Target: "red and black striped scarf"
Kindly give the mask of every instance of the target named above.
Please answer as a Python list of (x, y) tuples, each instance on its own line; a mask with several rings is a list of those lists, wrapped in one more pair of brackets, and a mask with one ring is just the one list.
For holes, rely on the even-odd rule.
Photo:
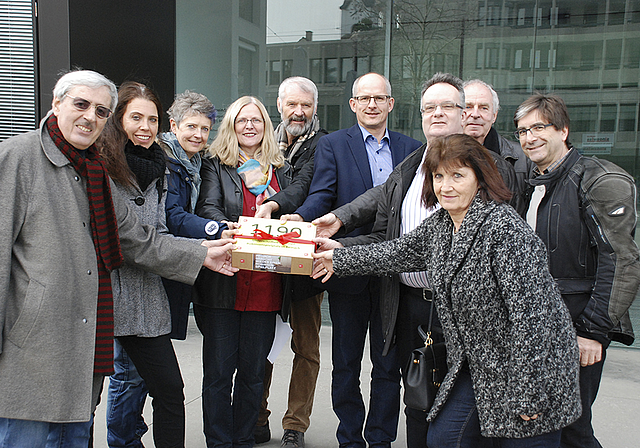
[(94, 367), (94, 372), (101, 374), (111, 374), (113, 370), (113, 297), (111, 284), (110, 271), (119, 267), (123, 261), (118, 234), (117, 221), (113, 205), (109, 181), (106, 169), (95, 146), (91, 145), (83, 155), (66, 141), (58, 126), (56, 116), (51, 114), (46, 123), (49, 134), (58, 149), (66, 156), (77, 173), (85, 179), (87, 184), (87, 193), (90, 209), (92, 237), (97, 257), (99, 284), (97, 303), (97, 316), (95, 350)]

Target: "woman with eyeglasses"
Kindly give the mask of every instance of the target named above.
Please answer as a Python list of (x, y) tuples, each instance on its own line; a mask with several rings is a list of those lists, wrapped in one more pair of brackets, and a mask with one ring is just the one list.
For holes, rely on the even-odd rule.
[[(125, 263), (111, 274), (114, 302), (114, 372), (110, 379), (107, 416), (107, 438), (109, 446), (143, 447), (140, 439), (147, 429), (141, 414), (146, 397), (146, 387), (153, 400), (153, 431), (155, 447), (184, 447), (185, 419), (183, 381), (169, 334), (171, 330), (171, 318), (168, 300), (160, 277), (129, 265)], [(124, 197), (143, 224), (153, 226), (161, 233), (168, 233), (165, 216), (165, 204), (167, 187), (164, 152), (155, 141), (160, 125), (162, 107), (157, 95), (145, 85), (134, 82), (124, 82), (118, 90), (118, 103), (101, 136), (99, 146), (108, 171), (115, 184), (112, 194)]]
[[(273, 273), (240, 270), (232, 279), (202, 271), (195, 284), (194, 311), (197, 324), (203, 335), (203, 402), (204, 430), (207, 447), (254, 446), (253, 429), (257, 420), (262, 397), (265, 362), (273, 341), (276, 314), (282, 307), (283, 293), (280, 275)], [(220, 221), (237, 222), (240, 216), (255, 216), (256, 207), (267, 198), (288, 186), (291, 180), (291, 171), (276, 143), (273, 125), (263, 104), (255, 97), (243, 96), (228, 107), (215, 139), (207, 152), (209, 157), (203, 160), (201, 190), (196, 213), (203, 217)]]

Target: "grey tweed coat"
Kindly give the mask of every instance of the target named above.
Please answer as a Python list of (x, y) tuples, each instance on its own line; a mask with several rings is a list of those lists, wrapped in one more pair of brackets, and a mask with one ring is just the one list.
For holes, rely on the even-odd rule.
[[(475, 197), (457, 233), (453, 234), (453, 224), (448, 213), (442, 208), (412, 232), (401, 238), (376, 244), (336, 249), (333, 260), (335, 273), (341, 276), (372, 274), (380, 276), (412, 271), (428, 270), (447, 347), (449, 372), (441, 387), (427, 419), (431, 421), (438, 415), (451, 391), (463, 363), (467, 360), (471, 374), (482, 435), (486, 437), (524, 438), (551, 432), (567, 426), (581, 415), (579, 392), (579, 354), (576, 338), (569, 314), (548, 269), (546, 250), (542, 242), (509, 205), (483, 201)], [(523, 421), (520, 415), (541, 414), (536, 420)]]
[[(160, 276), (154, 273), (146, 271), (132, 264), (124, 263), (121, 267), (111, 272), (111, 276), (114, 304), (114, 336), (157, 337), (171, 332), (171, 317), (168, 299)], [(131, 210), (135, 212), (141, 223), (154, 227), (158, 234), (170, 234), (166, 225), (166, 215), (165, 210), (167, 186), (166, 178), (163, 183), (162, 195), (160, 199), (157, 184), (158, 179), (154, 179), (144, 192), (137, 186), (127, 186), (117, 183), (113, 183), (112, 195), (129, 204)], [(137, 205), (135, 201), (136, 197), (141, 197), (145, 199), (143, 204)]]

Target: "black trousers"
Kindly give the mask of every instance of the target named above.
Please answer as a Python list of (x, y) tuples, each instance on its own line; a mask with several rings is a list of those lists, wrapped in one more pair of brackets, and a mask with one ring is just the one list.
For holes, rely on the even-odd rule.
[[(428, 291), (424, 293), (422, 288), (412, 288), (400, 283), (400, 296), (398, 313), (396, 325), (396, 343), (398, 350), (398, 357), (404, 378), (406, 365), (413, 349), (425, 345), (418, 332), (418, 326), (422, 325), (426, 332), (428, 326), (431, 307), (431, 295)], [(422, 411), (405, 407), (404, 411), (406, 416), (406, 436), (407, 448), (425, 448), (428, 426), (426, 419), (427, 413)], [(432, 339), (436, 342), (443, 342), (442, 332), (436, 311), (434, 306), (432, 328)]]
[(148, 388), (149, 394), (152, 398), (153, 412), (153, 432), (155, 447), (160, 448), (183, 448), (185, 441), (185, 429), (184, 386), (177, 359), (169, 335), (164, 335), (159, 337), (147, 338), (132, 336), (126, 336), (117, 338), (125, 349)]
[(595, 437), (591, 421), (592, 419), (592, 406), (596, 398), (598, 392), (605, 360), (606, 356), (606, 350), (603, 346), (601, 361), (590, 366), (584, 367), (580, 367), (580, 386), (581, 402), (583, 411), (581, 416), (577, 421), (562, 429), (561, 448), (603, 448)]

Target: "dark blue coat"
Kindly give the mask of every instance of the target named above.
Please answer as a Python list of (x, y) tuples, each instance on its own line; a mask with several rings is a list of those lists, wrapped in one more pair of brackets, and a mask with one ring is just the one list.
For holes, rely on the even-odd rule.
[(166, 220), (168, 229), (172, 235), (193, 238), (197, 238), (216, 239), (220, 238), (222, 231), (226, 229), (226, 225), (220, 224), (220, 230), (214, 235), (208, 235), (205, 231), (205, 227), (211, 220), (195, 215), (190, 205), (190, 199), (191, 191), (193, 187), (191, 177), (177, 160), (168, 157), (166, 163), (170, 173), (168, 179), (168, 187), (166, 205)]
[[(177, 160), (167, 157), (166, 164), (169, 170), (167, 195), (166, 200), (166, 223), (170, 233), (176, 236), (203, 239), (216, 239), (220, 238), (222, 231), (228, 228), (226, 224), (219, 223), (219, 231), (214, 235), (210, 235), (205, 232), (205, 227), (211, 220), (195, 215), (190, 204), (190, 197), (193, 186), (191, 177), (181, 164)], [(189, 312), (192, 294), (192, 286), (163, 278), (163, 282), (169, 301), (171, 312), (172, 331), (170, 336), (175, 339), (186, 339)], [(166, 152), (166, 145), (161, 145)]]

